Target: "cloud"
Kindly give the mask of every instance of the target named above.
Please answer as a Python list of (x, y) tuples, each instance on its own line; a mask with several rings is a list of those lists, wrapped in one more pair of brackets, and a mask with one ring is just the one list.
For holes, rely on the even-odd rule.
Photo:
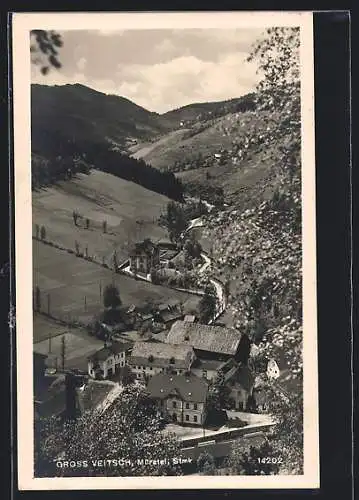
[(240, 96), (253, 90), (258, 79), (255, 66), (245, 62), (252, 43), (260, 34), (259, 30), (250, 30), (185, 29), (181, 30), (131, 30), (116, 32), (106, 30), (90, 31), (71, 31), (62, 33), (64, 44), (60, 54), (62, 65), (61, 71), (52, 70), (45, 78), (37, 71), (32, 71), (33, 82), (49, 84), (81, 83), (102, 92), (121, 95), (130, 99), (150, 110), (162, 112), (193, 102), (221, 100)]
[(83, 72), (85, 70), (87, 63), (87, 59), (85, 57), (81, 57), (78, 61), (77, 64), (77, 68), (81, 71)]

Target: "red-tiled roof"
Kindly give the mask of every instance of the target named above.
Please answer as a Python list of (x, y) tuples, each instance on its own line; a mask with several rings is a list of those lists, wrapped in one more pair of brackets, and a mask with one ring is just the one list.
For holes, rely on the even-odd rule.
[(147, 389), (152, 398), (165, 399), (175, 391), (184, 401), (193, 402), (199, 402), (197, 403), (205, 402), (208, 391), (208, 385), (203, 378), (196, 377), (195, 375), (183, 376), (185, 375), (179, 375), (159, 374), (150, 378), (147, 387)]
[(171, 344), (184, 344), (191, 345), (195, 349), (223, 354), (235, 355), (238, 349), (241, 339), (241, 333), (235, 330), (217, 326), (213, 326), (194, 323), (190, 323), (182, 321), (176, 321), (172, 326), (165, 341)]

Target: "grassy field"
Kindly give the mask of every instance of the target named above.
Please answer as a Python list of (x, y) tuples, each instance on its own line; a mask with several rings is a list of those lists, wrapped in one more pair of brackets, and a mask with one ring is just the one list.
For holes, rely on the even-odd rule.
[[(127, 258), (129, 246), (134, 242), (149, 237), (156, 240), (167, 236), (166, 231), (158, 225), (157, 220), (161, 212), (165, 210), (168, 198), (162, 195), (155, 193), (136, 184), (116, 177), (110, 174), (94, 170), (89, 175), (79, 174), (77, 178), (70, 181), (63, 181), (54, 186), (33, 192), (33, 230), (35, 234), (35, 224), (45, 225), (47, 239), (67, 248), (75, 249), (75, 240), (79, 243), (82, 252), (87, 247), (90, 255), (96, 255), (101, 262), (103, 257), (108, 263), (115, 247), (120, 261)], [(78, 227), (74, 225), (73, 216), (74, 209), (81, 215), (78, 222)], [(107, 221), (107, 234), (103, 233), (102, 222)], [(90, 221), (89, 229), (85, 229), (85, 221), (87, 217)]]
[[(89, 335), (86, 330), (80, 328), (70, 329), (58, 323), (51, 319), (39, 314), (35, 314), (34, 319), (34, 351), (43, 354), (48, 354), (51, 347), (51, 354), (58, 359), (58, 366), (61, 367), (62, 336), (65, 338), (65, 368), (75, 368), (87, 371), (87, 357), (103, 347), (103, 342)], [(51, 336), (51, 342), (49, 339)]]
[(128, 306), (132, 304), (141, 305), (149, 301), (161, 303), (173, 299), (181, 301), (184, 305), (185, 312), (194, 309), (198, 304), (200, 297), (138, 280), (119, 274), (115, 274), (110, 270), (103, 267), (47, 245), (33, 239), (33, 250), (34, 272), (33, 278), (34, 286), (39, 286), (41, 293), (41, 309), (46, 312), (48, 307), (48, 296), (50, 301), (49, 307), (51, 315), (64, 319), (78, 319), (85, 322), (89, 321), (103, 309), (102, 293), (105, 286), (113, 281), (118, 286), (123, 304)]

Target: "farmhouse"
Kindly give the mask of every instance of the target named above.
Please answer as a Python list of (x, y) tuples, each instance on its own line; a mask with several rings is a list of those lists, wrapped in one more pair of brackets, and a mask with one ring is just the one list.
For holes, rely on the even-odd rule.
[(150, 377), (163, 372), (169, 372), (173, 374), (183, 374), (189, 371), (192, 364), (195, 359), (195, 355), (191, 346), (175, 345), (159, 342), (135, 342), (128, 363), (138, 379), (143, 379), (147, 376)]
[(192, 345), (198, 358), (205, 359), (214, 359), (224, 361), (232, 357), (238, 361), (242, 361), (246, 362), (248, 358), (250, 345), (248, 338), (236, 330), (217, 326), (213, 326), (187, 322), (183, 321), (176, 321), (172, 326), (166, 338), (166, 342), (172, 344)]
[(135, 244), (130, 253), (130, 270), (135, 273), (149, 274), (152, 268), (160, 264), (160, 256), (159, 247), (149, 239), (146, 239), (143, 241)]
[(157, 322), (162, 323), (169, 329), (175, 322), (175, 321), (179, 320), (183, 318), (182, 304), (177, 301), (170, 301), (165, 304), (160, 304), (156, 313), (155, 314), (155, 318)]
[(182, 424), (203, 425), (206, 417), (206, 403), (208, 392), (208, 385), (205, 380), (194, 375), (174, 375), (162, 373), (151, 378), (148, 383), (147, 389), (151, 397), (157, 404), (161, 414), (175, 422)]
[(117, 369), (120, 367), (124, 367), (126, 363), (126, 356), (128, 356), (132, 344), (120, 341), (116, 341), (111, 344), (106, 344), (103, 348), (96, 352), (88, 358), (88, 374), (93, 378), (107, 378), (111, 374), (115, 374)]

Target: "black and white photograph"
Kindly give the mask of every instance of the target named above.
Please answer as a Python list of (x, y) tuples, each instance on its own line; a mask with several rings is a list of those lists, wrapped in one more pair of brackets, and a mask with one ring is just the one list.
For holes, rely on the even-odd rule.
[(56, 489), (176, 487), (319, 487), (315, 267), (315, 192), (312, 13), (218, 13), (76, 14), (15, 14), (13, 22), (16, 243), (17, 287), (17, 335), (19, 486), (25, 489), (46, 489), (56, 482)]

